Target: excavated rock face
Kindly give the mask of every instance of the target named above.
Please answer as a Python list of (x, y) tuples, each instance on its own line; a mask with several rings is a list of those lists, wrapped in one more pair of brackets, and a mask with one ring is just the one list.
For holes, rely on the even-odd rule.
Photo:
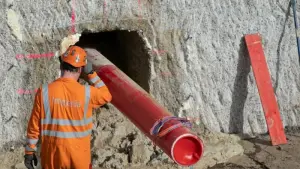
[[(59, 53), (61, 40), (75, 31), (82, 34), (79, 44), (83, 46), (92, 46), (98, 49), (128, 75), (147, 91), (171, 112), (175, 115), (190, 117), (211, 131), (249, 135), (258, 134), (267, 132), (265, 121), (258, 93), (243, 38), (245, 34), (258, 32), (262, 35), (264, 48), (283, 122), (285, 126), (297, 126), (299, 122), (299, 64), (291, 9), (287, 0), (254, 1), (226, 0), (219, 1), (211, 0), (153, 0), (85, 1), (73, 0), (67, 1), (25, 0), (19, 1), (5, 0), (0, 2), (0, 59), (2, 63), (0, 67), (0, 83), (2, 87), (0, 91), (0, 148), (2, 152), (15, 151), (12, 147), (19, 147), (24, 144), (27, 124), (31, 111), (34, 98), (35, 89), (45, 83), (49, 83), (59, 76), (59, 63), (57, 57)], [(158, 160), (167, 163), (169, 159), (163, 156), (160, 150), (154, 150), (149, 140), (111, 105), (109, 110), (97, 110), (95, 118), (95, 127), (92, 140), (94, 165), (102, 167), (121, 168), (126, 165), (145, 164), (156, 164)], [(6, 166), (12, 165), (5, 162)]]

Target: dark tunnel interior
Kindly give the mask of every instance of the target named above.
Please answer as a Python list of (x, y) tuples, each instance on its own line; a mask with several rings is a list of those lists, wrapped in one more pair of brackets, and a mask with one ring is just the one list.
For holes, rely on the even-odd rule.
[(82, 33), (82, 34), (79, 40), (75, 45), (82, 47), (89, 47), (97, 49), (101, 53), (127, 75), (138, 84), (145, 90), (149, 92), (150, 67), (149, 59), (150, 55), (147, 53), (147, 49), (145, 48), (145, 44), (143, 40), (137, 32), (133, 31), (130, 32), (125, 30), (123, 31), (115, 31), (92, 33)]

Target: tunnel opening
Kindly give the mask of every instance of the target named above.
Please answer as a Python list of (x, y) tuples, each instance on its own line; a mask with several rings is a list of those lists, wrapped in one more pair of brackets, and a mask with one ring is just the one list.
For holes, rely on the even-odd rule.
[(83, 32), (79, 40), (75, 45), (82, 47), (88, 47), (97, 49), (101, 53), (127, 75), (138, 84), (145, 90), (149, 92), (150, 67), (150, 56), (147, 51), (145, 43), (139, 33), (135, 31), (118, 30), (114, 31), (102, 32), (95, 33)]

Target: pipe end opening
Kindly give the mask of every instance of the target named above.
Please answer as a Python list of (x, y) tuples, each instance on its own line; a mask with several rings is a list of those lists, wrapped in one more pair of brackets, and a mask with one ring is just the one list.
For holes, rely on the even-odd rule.
[(198, 162), (202, 156), (203, 154), (203, 144), (201, 140), (197, 137), (192, 135), (187, 135), (189, 136), (184, 136), (178, 139), (173, 145), (172, 150), (172, 154), (174, 161), (180, 165), (185, 166), (191, 166)]

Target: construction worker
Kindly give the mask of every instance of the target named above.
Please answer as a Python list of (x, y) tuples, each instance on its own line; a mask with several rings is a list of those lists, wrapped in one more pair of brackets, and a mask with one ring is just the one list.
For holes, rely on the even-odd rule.
[[(85, 50), (77, 46), (70, 46), (64, 54), (60, 58), (62, 76), (51, 83), (41, 86), (37, 91), (31, 116), (28, 123), (27, 134), (27, 141), (25, 149), (25, 166), (29, 169), (33, 169), (33, 164), (37, 165), (36, 151), (37, 149), (36, 142), (41, 141), (41, 165), (43, 169), (89, 169), (91, 166), (90, 143), (91, 137), (91, 131), (93, 127), (92, 118), (92, 109), (103, 105), (111, 101), (112, 97), (107, 87), (93, 70), (91, 64), (87, 62), (87, 58)], [(93, 86), (87, 85), (81, 85), (78, 81), (83, 72), (88, 81)]]

